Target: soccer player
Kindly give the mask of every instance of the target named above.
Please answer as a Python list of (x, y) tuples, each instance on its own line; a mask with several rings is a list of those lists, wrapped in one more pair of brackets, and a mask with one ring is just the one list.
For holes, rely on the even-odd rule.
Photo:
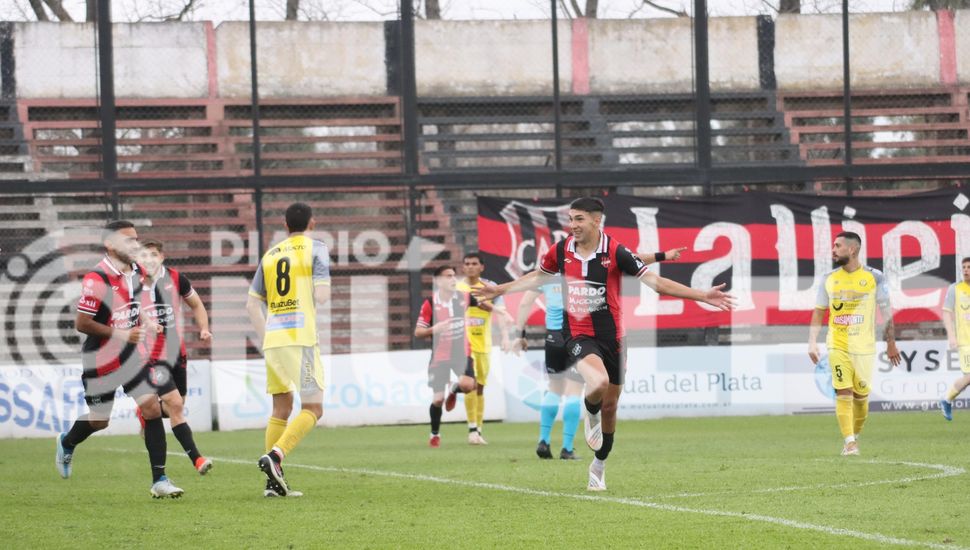
[[(510, 344), (506, 328), (509, 316), (500, 299), (493, 303), (488, 301), (482, 301), (468, 309), (466, 321), (467, 335), (471, 349), (476, 387), (474, 392), (470, 392), (465, 395), (465, 404), (469, 430), (468, 443), (474, 445), (488, 445), (482, 435), (485, 404), (484, 391), (490, 367), (489, 361), (492, 344), (491, 324), (493, 311), (501, 336), (501, 346), (503, 350), (509, 349)], [(473, 252), (464, 256), (462, 270), (465, 277), (457, 283), (457, 290), (466, 293), (494, 282), (481, 278), (485, 266), (479, 253)]]
[(958, 350), (962, 376), (956, 380), (940, 402), (940, 408), (943, 415), (948, 421), (952, 421), (952, 412), (955, 398), (970, 384), (970, 257), (964, 257), (961, 262), (961, 270), (962, 280), (949, 286), (945, 298), (943, 308), (943, 318), (948, 338), (948, 348), (952, 350)]
[(62, 478), (71, 477), (75, 448), (94, 433), (108, 427), (116, 389), (120, 386), (136, 402), (145, 421), (145, 441), (153, 481), (149, 492), (154, 498), (179, 497), (185, 492), (165, 476), (167, 447), (158, 396), (174, 389), (173, 381), (149, 377), (141, 347), (147, 331), (158, 331), (160, 327), (147, 319), (142, 310), (143, 271), (134, 263), (140, 247), (135, 227), (130, 221), (119, 220), (108, 223), (103, 232), (103, 244), (107, 254), (96, 267), (83, 278), (75, 325), (77, 331), (87, 336), (82, 347), (82, 379), (85, 401), (90, 411), (76, 420), (69, 431), (57, 436), (55, 464)]
[[(202, 301), (184, 274), (164, 265), (165, 257), (162, 243), (154, 239), (145, 239), (141, 243), (140, 265), (146, 270), (145, 307), (148, 316), (162, 328), (162, 332), (148, 335), (149, 371), (156, 379), (160, 376), (171, 378), (177, 391), (160, 396), (163, 416), (170, 418), (172, 432), (201, 476), (212, 469), (212, 461), (201, 455), (194, 441), (191, 429), (184, 415), (184, 399), (187, 393), (187, 358), (182, 321), (182, 302), (190, 307), (199, 332), (200, 341), (207, 341), (211, 339), (208, 316)], [(144, 430), (144, 420), (140, 418)]]
[[(432, 354), (428, 369), (428, 385), (433, 391), (432, 403), (429, 410), (431, 427), (429, 445), (433, 448), (440, 447), (440, 428), (443, 402), (448, 411), (454, 408), (456, 401), (456, 393), (461, 392), (467, 396), (475, 390), (475, 374), (465, 327), (467, 310), (478, 303), (472, 296), (456, 290), (457, 282), (454, 267), (442, 266), (434, 271), (434, 294), (423, 302), (414, 333), (416, 338), (432, 338)], [(458, 377), (458, 381), (445, 397), (452, 371)]]
[(842, 456), (860, 455), (858, 439), (868, 415), (868, 401), (875, 358), (876, 311), (878, 307), (885, 323), (883, 335), (887, 345), (887, 355), (893, 367), (900, 363), (900, 356), (895, 343), (894, 326), (886, 279), (881, 271), (861, 264), (859, 256), (862, 241), (858, 234), (851, 232), (841, 232), (834, 241), (832, 252), (833, 260), (839, 267), (827, 274), (819, 288), (810, 326), (809, 339), (809, 356), (814, 365), (820, 361), (817, 339), (826, 310), (829, 314), (829, 327), (826, 344), (836, 398), (836, 416), (844, 443)]
[(571, 235), (550, 248), (539, 263), (539, 269), (502, 285), (483, 287), (474, 293), (479, 297), (491, 300), (505, 293), (535, 288), (549, 282), (550, 277), (561, 273), (561, 288), (567, 317), (563, 326), (566, 346), (585, 382), (585, 439), (596, 455), (589, 468), (588, 491), (605, 491), (605, 462), (614, 444), (617, 404), (623, 385), (626, 351), (622, 321), (621, 280), (623, 274), (631, 275), (661, 294), (703, 302), (725, 311), (733, 308), (734, 298), (722, 291), (724, 284), (704, 291), (690, 288), (650, 272), (645, 264), (628, 249), (601, 229), (604, 210), (603, 202), (595, 198), (581, 198), (570, 204), (569, 215)]
[[(559, 459), (568, 460), (578, 459), (574, 451), (573, 442), (580, 418), (580, 398), (584, 382), (567, 354), (563, 332), (563, 310), (562, 285), (558, 274), (552, 282), (544, 285), (538, 290), (527, 291), (519, 305), (516, 329), (520, 336), (511, 346), (515, 353), (527, 350), (526, 325), (534, 302), (540, 295), (544, 296), (546, 331), (544, 348), (545, 352), (545, 368), (549, 377), (548, 390), (544, 393), (540, 408), (540, 433), (536, 451), (537, 456), (542, 459), (552, 459), (550, 445), (552, 427), (558, 414), (560, 403), (565, 397), (563, 409), (563, 442)], [(645, 265), (666, 260), (677, 261), (686, 247), (681, 247), (665, 252), (637, 255)]]
[[(282, 461), (314, 427), (322, 415), (324, 384), (316, 324), (317, 306), (326, 304), (330, 298), (329, 254), (325, 244), (307, 235), (315, 226), (311, 208), (304, 203), (293, 203), (285, 211), (285, 223), (289, 237), (271, 248), (262, 258), (250, 287), (247, 308), (251, 322), (262, 344), (267, 373), (267, 393), (272, 394), (273, 410), (265, 432), (265, 454), (258, 459), (258, 466), (268, 478), (264, 496), (303, 496), (288, 486), (283, 474)], [(288, 422), (293, 406), (294, 394), (299, 390), (302, 409), (292, 422)]]

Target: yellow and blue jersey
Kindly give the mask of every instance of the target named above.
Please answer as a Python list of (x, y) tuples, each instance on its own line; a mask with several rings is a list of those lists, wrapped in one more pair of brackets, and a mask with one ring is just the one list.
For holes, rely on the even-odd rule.
[(329, 255), (325, 244), (304, 235), (294, 235), (272, 247), (262, 258), (249, 290), (249, 294), (264, 301), (268, 305), (263, 350), (287, 346), (317, 346), (315, 286), (330, 284)]
[(956, 333), (957, 344), (961, 347), (970, 346), (970, 284), (960, 281), (949, 286), (944, 301), (943, 310), (953, 314)]
[(563, 326), (564, 304), (562, 294), (562, 286), (561, 275), (556, 275), (553, 282), (544, 285), (539, 289), (543, 292), (545, 303), (545, 321), (547, 330), (555, 331), (562, 330)]
[[(466, 330), (472, 353), (488, 353), (492, 345), (491, 324), (492, 311), (488, 311), (476, 306), (468, 307), (466, 315)], [(486, 279), (479, 279), (478, 283), (471, 286), (465, 278), (457, 282), (456, 289), (461, 292), (469, 293), (474, 289), (482, 288), (487, 285), (494, 285), (495, 283)], [(500, 297), (492, 301), (488, 301), (484, 303), (490, 303), (495, 307), (501, 307), (504, 303)]]
[(881, 271), (864, 265), (851, 273), (841, 268), (832, 271), (826, 275), (818, 290), (815, 308), (829, 311), (829, 328), (827, 338), (827, 346), (829, 350), (839, 350), (853, 354), (875, 354), (876, 326), (876, 306), (889, 306), (889, 290), (885, 276)]

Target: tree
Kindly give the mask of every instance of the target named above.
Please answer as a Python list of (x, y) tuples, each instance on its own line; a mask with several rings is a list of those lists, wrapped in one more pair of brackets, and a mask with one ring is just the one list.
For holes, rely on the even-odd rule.
[[(68, 12), (63, 7), (61, 0), (29, 0), (29, 4), (31, 9), (39, 21), (51, 21), (44, 6), (46, 4), (47, 7), (58, 20), (70, 22), (74, 20)], [(95, 0), (87, 0), (88, 4), (92, 4)]]

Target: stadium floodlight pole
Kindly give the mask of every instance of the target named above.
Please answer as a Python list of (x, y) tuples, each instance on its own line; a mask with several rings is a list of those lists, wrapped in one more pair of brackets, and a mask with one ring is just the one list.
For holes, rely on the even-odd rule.
[(257, 248), (258, 256), (262, 257), (264, 250), (264, 232), (262, 211), (263, 203), (263, 194), (262, 185), (260, 181), (261, 173), (260, 111), (259, 106), (257, 44), (255, 8), (254, 0), (249, 0), (249, 26), (251, 73), (251, 107), (253, 140), (252, 145), (253, 154), (252, 159), (253, 165), (255, 221), (258, 239)]
[[(414, 11), (413, 0), (400, 0), (400, 27), (401, 97), (403, 136), (403, 164), (405, 177), (419, 177), (418, 113), (416, 79), (416, 65)], [(406, 233), (409, 242), (414, 242), (418, 232), (417, 215), (419, 192), (413, 181), (406, 183), (407, 193)], [(411, 311), (419, 311), (422, 303), (422, 286), (420, 264), (407, 266), (409, 301)], [(412, 348), (417, 345), (418, 340), (413, 333), (411, 339)]]
[(696, 163), (698, 169), (704, 174), (705, 186), (705, 194), (709, 196), (713, 194), (713, 186), (709, 175), (712, 165), (711, 138), (711, 99), (709, 65), (707, 0), (694, 0), (694, 40), (696, 81), (695, 94), (696, 107), (695, 111)]
[[(554, 147), (554, 169), (557, 174), (562, 171), (562, 148), (561, 115), (560, 81), (558, 39), (558, 26), (557, 5), (556, 0), (550, 0), (551, 8), (551, 26), (553, 83)], [(562, 197), (562, 185), (556, 184), (556, 197)]]
[(99, 104), (99, 116), (101, 127), (101, 172), (112, 198), (113, 218), (119, 218), (120, 212), (116, 185), (117, 175), (116, 116), (116, 103), (114, 87), (112, 22), (110, 7), (110, 0), (97, 0), (97, 28), (100, 99)]
[[(847, 168), (853, 164), (852, 137), (851, 100), (850, 46), (849, 4), (848, 0), (842, 0), (842, 42), (843, 64), (843, 90), (844, 150), (844, 162)], [(853, 182), (851, 176), (847, 174), (846, 181), (846, 192), (848, 196), (853, 196)]]

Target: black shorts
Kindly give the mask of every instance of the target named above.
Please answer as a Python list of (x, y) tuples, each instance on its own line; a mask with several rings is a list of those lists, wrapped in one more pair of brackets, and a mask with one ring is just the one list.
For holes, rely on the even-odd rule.
[(428, 385), (434, 393), (442, 392), (447, 388), (450, 381), (450, 374), (453, 372), (457, 377), (466, 376), (475, 377), (473, 361), (472, 357), (466, 357), (463, 361), (433, 362), (429, 364), (428, 371)]
[(186, 377), (184, 368), (173, 367), (164, 361), (152, 361), (145, 365), (143, 372), (143, 377), (153, 392), (160, 396), (164, 395), (177, 390), (182, 394), (177, 381), (178, 371), (182, 371), (182, 377), (184, 381)]
[[(151, 364), (162, 364), (169, 368), (170, 372), (174, 381), (175, 387), (183, 398), (184, 399), (187, 393), (187, 357), (182, 355), (177, 358), (174, 366), (168, 367), (167, 362), (157, 360), (152, 362)], [(159, 395), (163, 395), (168, 392), (159, 392)]]
[(547, 330), (544, 347), (545, 353), (545, 367), (547, 374), (552, 376), (563, 374), (568, 378), (579, 382), (583, 381), (582, 377), (575, 368), (575, 362), (571, 356), (567, 353), (565, 338), (561, 330)]
[(134, 375), (125, 374), (124, 369), (120, 369), (102, 376), (90, 375), (85, 371), (82, 375), (85, 401), (91, 413), (103, 419), (109, 419), (117, 389), (120, 385), (125, 393), (137, 402), (143, 396), (156, 393), (155, 389), (150, 386), (145, 376), (145, 370), (141, 369)]
[(577, 362), (588, 355), (596, 355), (602, 359), (608, 375), (610, 384), (617, 385), (623, 385), (626, 371), (626, 348), (623, 339), (613, 340), (598, 339), (586, 336), (579, 336), (568, 340), (566, 347), (570, 356)]

